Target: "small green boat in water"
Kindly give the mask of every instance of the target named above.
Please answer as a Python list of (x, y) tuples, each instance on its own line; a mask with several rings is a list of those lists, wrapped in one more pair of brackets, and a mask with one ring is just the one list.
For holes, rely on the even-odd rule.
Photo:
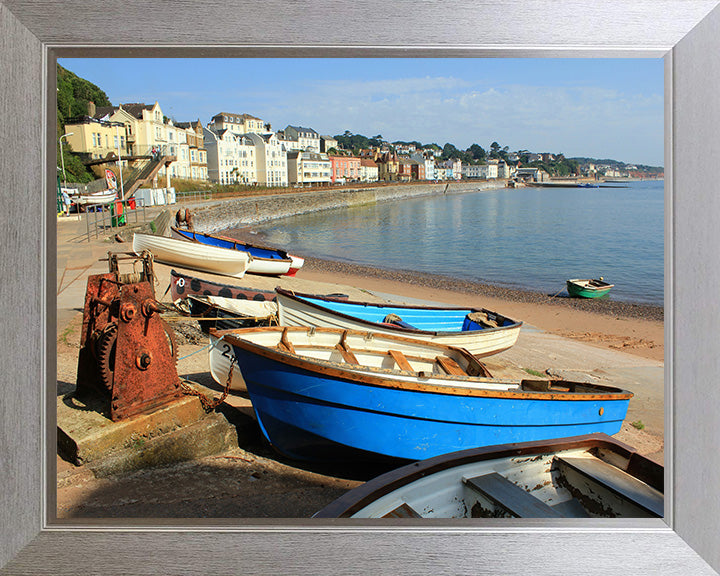
[(571, 297), (594, 298), (598, 298), (607, 294), (614, 286), (613, 284), (606, 283), (602, 277), (598, 279), (573, 279), (567, 280), (567, 291)]

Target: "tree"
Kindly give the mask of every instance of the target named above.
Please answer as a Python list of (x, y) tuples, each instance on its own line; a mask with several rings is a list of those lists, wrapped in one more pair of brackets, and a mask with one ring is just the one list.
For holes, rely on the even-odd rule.
[(441, 159), (446, 160), (453, 158), (457, 158), (460, 156), (460, 152), (454, 145), (450, 143), (446, 143), (442, 149), (442, 154)]
[[(56, 122), (58, 139), (65, 131), (65, 125), (69, 119), (88, 114), (88, 102), (92, 102), (97, 106), (110, 106), (111, 104), (104, 91), (94, 84), (76, 75), (57, 64), (57, 99)], [(92, 181), (95, 177), (82, 163), (79, 157), (73, 154), (64, 140), (59, 148), (57, 159), (58, 165), (62, 165), (60, 158), (61, 153), (65, 167), (66, 177), (69, 182), (84, 183)]]
[(379, 147), (383, 144), (383, 139), (382, 135), (378, 134), (368, 140), (368, 144), (372, 147)]
[(76, 75), (58, 64), (57, 69), (57, 107), (58, 135), (62, 134), (65, 125), (68, 119), (88, 114), (88, 102), (92, 101), (97, 106), (110, 106), (111, 104), (104, 91), (94, 84)]
[(495, 141), (491, 143), (490, 147), (491, 151), (490, 156), (492, 158), (498, 158), (499, 155), (498, 152), (501, 146)]
[(486, 159), (487, 154), (485, 150), (481, 146), (477, 144), (472, 144), (468, 150), (468, 152), (472, 158), (476, 161), (482, 161)]

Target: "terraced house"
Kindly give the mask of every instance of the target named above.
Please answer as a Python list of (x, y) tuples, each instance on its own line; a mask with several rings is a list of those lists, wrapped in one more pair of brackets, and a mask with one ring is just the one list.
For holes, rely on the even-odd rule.
[(287, 153), (283, 144), (274, 133), (266, 134), (260, 134), (251, 133), (244, 135), (253, 141), (255, 148), (255, 155), (257, 170), (257, 184), (267, 186), (288, 186), (288, 178)]
[(298, 126), (294, 126), (288, 125), (283, 132), (284, 138), (287, 142), (288, 149), (293, 149), (320, 153), (321, 149), (321, 141), (320, 136), (314, 129)]
[(258, 184), (258, 179), (256, 156), (256, 147), (254, 142), (249, 136), (235, 133), (228, 129), (217, 130), (210, 128), (204, 128), (204, 138), (208, 156), (208, 176), (211, 181), (223, 184), (241, 183), (248, 184)]
[(304, 151), (295, 150), (287, 152), (288, 172), (288, 180), (291, 185), (310, 186), (321, 186), (330, 184), (332, 171), (331, 166), (331, 161), (326, 154)]
[(357, 157), (336, 155), (328, 155), (332, 165), (332, 182), (337, 183), (354, 182), (361, 180), (361, 159)]
[[(170, 177), (200, 180), (207, 180), (207, 159), (200, 122), (175, 124), (164, 115), (158, 101), (151, 105), (140, 103), (120, 104), (116, 106), (96, 107), (91, 101), (88, 105), (88, 115), (72, 120), (65, 125), (67, 140), (73, 152), (80, 154), (86, 163), (95, 168), (108, 167), (101, 161), (111, 156), (116, 159), (119, 152), (123, 169), (130, 168), (142, 173), (143, 179), (155, 186), (157, 176), (165, 176), (168, 187)], [(133, 187), (125, 187), (125, 194), (131, 193)]]
[(195, 124), (188, 122), (179, 122), (174, 124), (169, 120), (167, 126), (167, 154), (176, 157), (176, 161), (169, 165), (168, 169), (171, 177), (203, 181), (208, 179), (207, 152), (204, 145), (204, 130), (199, 119)]
[(84, 161), (97, 160), (118, 154), (122, 157), (128, 156), (128, 144), (125, 123), (111, 120), (108, 114), (102, 113), (98, 114), (94, 104), (90, 102), (88, 108), (88, 115), (69, 119), (65, 126), (65, 133), (61, 138), (67, 142), (73, 152), (80, 155)]
[(212, 117), (211, 122), (211, 127), (214, 131), (229, 130), (237, 134), (254, 133), (263, 134), (271, 131), (271, 125), (265, 122), (261, 119), (244, 113), (242, 114), (221, 112)]

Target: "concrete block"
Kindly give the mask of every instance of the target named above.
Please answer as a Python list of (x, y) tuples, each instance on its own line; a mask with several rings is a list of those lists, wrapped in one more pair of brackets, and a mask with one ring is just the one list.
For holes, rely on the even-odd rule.
[(113, 423), (106, 414), (106, 403), (102, 398), (90, 396), (79, 398), (72, 393), (58, 398), (57, 413), (58, 453), (67, 460), (77, 465), (85, 464), (96, 472), (107, 474), (198, 458), (221, 452), (237, 446), (237, 435), (233, 426), (219, 413), (206, 413), (197, 397), (186, 396), (150, 414), (138, 416)]

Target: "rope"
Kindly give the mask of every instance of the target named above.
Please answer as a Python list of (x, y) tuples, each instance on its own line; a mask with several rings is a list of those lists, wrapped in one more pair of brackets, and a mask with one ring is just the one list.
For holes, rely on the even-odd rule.
[(563, 287), (557, 292), (546, 299), (541, 301), (540, 300), (540, 304), (549, 302), (550, 301), (556, 297), (562, 292), (565, 290), (565, 287)]
[(178, 358), (178, 361), (182, 360), (200, 352), (206, 349), (215, 346), (213, 345), (215, 344), (211, 343), (187, 355), (180, 358)]

